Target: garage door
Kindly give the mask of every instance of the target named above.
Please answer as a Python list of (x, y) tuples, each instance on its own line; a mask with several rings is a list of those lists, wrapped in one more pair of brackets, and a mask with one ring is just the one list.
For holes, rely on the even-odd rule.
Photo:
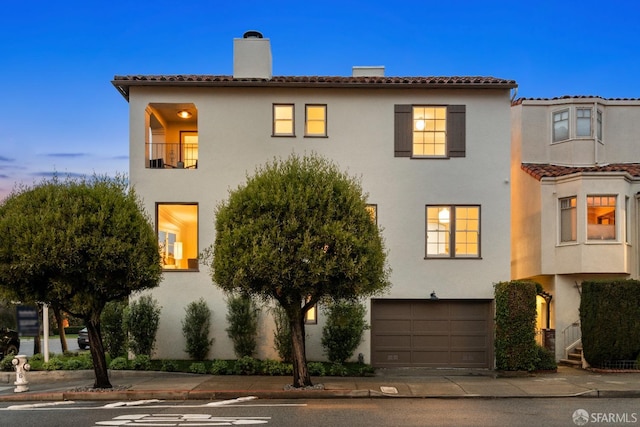
[(372, 365), (376, 367), (422, 367), (491, 368), (493, 364), (492, 302), (485, 300), (372, 300)]

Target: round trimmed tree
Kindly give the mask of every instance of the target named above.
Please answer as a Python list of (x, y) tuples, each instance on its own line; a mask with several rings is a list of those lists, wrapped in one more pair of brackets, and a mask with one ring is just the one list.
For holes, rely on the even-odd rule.
[(114, 178), (95, 176), (91, 178), (61, 180), (57, 178), (17, 190), (0, 203), (0, 286), (12, 297), (25, 302), (44, 302), (84, 320), (91, 344), (90, 348), (94, 367), (96, 388), (111, 388), (102, 340), (100, 317), (107, 302), (123, 300), (133, 292), (158, 286), (161, 278), (160, 259), (155, 231), (144, 212), (137, 196), (124, 177)]
[(292, 335), (293, 387), (302, 387), (312, 385), (306, 362), (304, 320), (306, 312), (323, 299), (338, 300), (352, 300), (381, 293), (389, 287), (385, 250), (380, 231), (366, 207), (366, 198), (358, 180), (340, 171), (335, 164), (317, 155), (301, 156), (291, 155), (287, 160), (275, 160), (257, 169), (255, 175), (247, 178), (247, 183), (230, 192), (228, 199), (216, 208), (216, 236), (214, 245), (212, 271), (214, 283), (226, 291), (247, 293), (267, 301), (276, 301), (287, 314)]

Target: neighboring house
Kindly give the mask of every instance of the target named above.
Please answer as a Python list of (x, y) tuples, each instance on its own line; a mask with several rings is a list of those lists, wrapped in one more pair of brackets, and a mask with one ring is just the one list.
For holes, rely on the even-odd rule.
[[(164, 280), (152, 294), (162, 307), (156, 356), (166, 358), (187, 358), (181, 338), (181, 324), (187, 304), (203, 296), (212, 310), (213, 338), (212, 358), (234, 358), (233, 345), (225, 333), (227, 308), (224, 294), (212, 284), (209, 268), (198, 262), (199, 254), (214, 242), (214, 208), (261, 165), (277, 157), (315, 152), (333, 160), (340, 168), (360, 177), (375, 219), (381, 228), (389, 254), (392, 288), (386, 295), (367, 301), (371, 327), (356, 353), (375, 366), (493, 367), (493, 284), (510, 278), (510, 94), (516, 82), (490, 77), (385, 77), (383, 67), (354, 67), (350, 77), (272, 76), (270, 41), (254, 31), (234, 41), (234, 75), (144, 75), (116, 76), (112, 83), (130, 104), (130, 180), (155, 222), (163, 256)], [(321, 309), (311, 314), (306, 328), (308, 360), (325, 360), (320, 341), (324, 321)], [(259, 339), (259, 358), (277, 358), (273, 345), (273, 321), (265, 308)]]
[(564, 358), (580, 340), (579, 311), (581, 284), (583, 280), (611, 278), (639, 278), (640, 258), (639, 254), (640, 148), (640, 100), (604, 99), (597, 97), (563, 97), (551, 99), (521, 99), (514, 102), (512, 108), (512, 279), (532, 279), (540, 283), (552, 298), (548, 308), (545, 301), (539, 300), (538, 327), (555, 329), (556, 358)]

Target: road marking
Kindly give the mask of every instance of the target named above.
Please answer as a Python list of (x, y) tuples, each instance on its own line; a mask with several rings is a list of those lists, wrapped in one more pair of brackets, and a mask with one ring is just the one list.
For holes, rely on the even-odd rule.
[(60, 401), (56, 402), (53, 402), (33, 404), (13, 405), (10, 406), (4, 409), (8, 410), (18, 410), (29, 409), (46, 408), (50, 408), (55, 406), (71, 404), (76, 403), (73, 401)]
[(208, 403), (208, 404), (204, 405), (210, 407), (217, 406), (221, 406), (233, 404), (243, 402), (249, 401), (257, 399), (257, 396), (249, 396), (245, 397), (242, 397), (234, 399), (227, 400)]
[(200, 426), (222, 426), (249, 425), (268, 424), (272, 417), (217, 417), (207, 414), (132, 414), (115, 417), (110, 420), (96, 422), (95, 426), (150, 426), (154, 427), (159, 426), (163, 427), (180, 426), (187, 426), (191, 427)]
[(113, 408), (127, 406), (136, 406), (147, 405), (151, 403), (157, 403), (161, 402), (160, 400), (156, 399), (150, 399), (148, 400), (142, 400), (127, 402), (116, 402), (109, 404), (104, 405), (103, 407), (106, 408)]

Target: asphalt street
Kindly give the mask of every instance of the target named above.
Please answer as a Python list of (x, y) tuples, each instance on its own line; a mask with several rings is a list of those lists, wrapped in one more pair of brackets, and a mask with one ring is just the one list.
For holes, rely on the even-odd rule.
[[(32, 337), (21, 337), (20, 354), (23, 354), (29, 357), (33, 356), (34, 346), (34, 341)], [(54, 338), (50, 338), (48, 342), (49, 344), (49, 354), (62, 354), (62, 348), (59, 337)], [(78, 351), (79, 349), (75, 335), (74, 338), (67, 338), (67, 346), (69, 351)], [(44, 351), (44, 340), (41, 340), (41, 350)]]

